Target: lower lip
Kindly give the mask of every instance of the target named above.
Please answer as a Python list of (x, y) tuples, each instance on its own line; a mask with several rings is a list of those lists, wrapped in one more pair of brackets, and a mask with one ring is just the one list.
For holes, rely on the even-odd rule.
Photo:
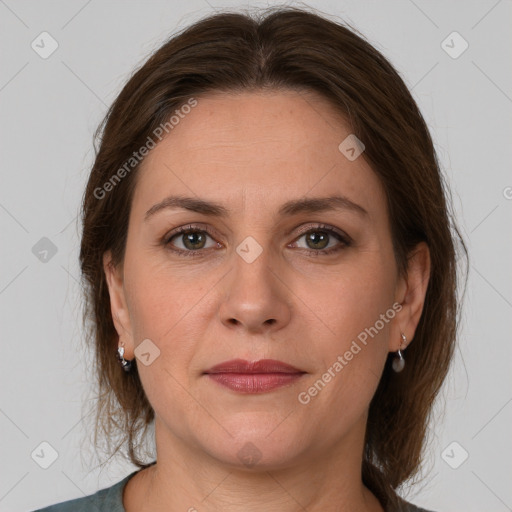
[(280, 387), (286, 386), (291, 384), (298, 380), (304, 373), (274, 373), (256, 374), (218, 373), (216, 374), (207, 374), (209, 378), (226, 387), (234, 391), (245, 393), (261, 393), (270, 391)]

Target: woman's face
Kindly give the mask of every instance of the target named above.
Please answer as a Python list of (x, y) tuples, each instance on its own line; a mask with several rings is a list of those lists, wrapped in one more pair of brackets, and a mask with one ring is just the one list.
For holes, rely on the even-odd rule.
[[(294, 464), (302, 458), (331, 453), (362, 443), (368, 406), (378, 384), (388, 352), (397, 350), (401, 343), (400, 330), (412, 337), (419, 314), (407, 306), (407, 284), (397, 275), (384, 192), (376, 175), (362, 157), (353, 158), (349, 140), (339, 148), (352, 131), (323, 98), (312, 93), (274, 92), (269, 93), (213, 94), (204, 97), (145, 158), (140, 169), (132, 204), (124, 262), (112, 276), (107, 269), (113, 316), (129, 360), (138, 355), (137, 367), (148, 398), (156, 414), (159, 439), (197, 449), (225, 463), (239, 465), (251, 460), (267, 468)], [(284, 362), (303, 372), (294, 376), (237, 376), (230, 372), (213, 377), (205, 372), (220, 363), (235, 359), (251, 361), (270, 359)], [(188, 209), (169, 200), (167, 207), (155, 208), (170, 196), (191, 197)], [(285, 385), (250, 393), (246, 387), (271, 381)], [(193, 229), (196, 233), (174, 234), (181, 227)], [(219, 206), (198, 208), (197, 200)]]

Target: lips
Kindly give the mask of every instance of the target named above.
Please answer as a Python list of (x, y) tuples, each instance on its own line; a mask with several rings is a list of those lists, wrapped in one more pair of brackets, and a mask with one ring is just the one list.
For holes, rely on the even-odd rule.
[(301, 374), (305, 372), (281, 361), (269, 359), (264, 359), (252, 362), (240, 359), (233, 359), (235, 360), (226, 361), (216, 365), (209, 369), (204, 373), (211, 374), (229, 373), (246, 374), (266, 374), (270, 373), (293, 374)]
[(206, 376), (218, 384), (235, 392), (249, 394), (270, 392), (279, 388), (290, 386), (299, 380), (306, 372), (298, 369), (284, 362), (270, 359), (265, 359), (253, 362), (240, 359), (236, 359), (217, 364), (205, 372)]

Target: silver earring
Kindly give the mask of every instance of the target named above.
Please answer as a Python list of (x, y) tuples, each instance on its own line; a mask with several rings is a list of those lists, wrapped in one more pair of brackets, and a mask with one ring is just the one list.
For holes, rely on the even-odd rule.
[(118, 360), (121, 364), (125, 372), (130, 372), (132, 368), (132, 361), (131, 361), (124, 359), (124, 354), (125, 350), (123, 345), (120, 345), (116, 353), (116, 356)]
[[(402, 371), (405, 365), (405, 359), (404, 359), (400, 349), (400, 347), (397, 352), (397, 356), (393, 359), (392, 366), (393, 370), (398, 373)], [(407, 344), (407, 340), (405, 335), (401, 332), (402, 341), (403, 339), (404, 348), (405, 348)]]

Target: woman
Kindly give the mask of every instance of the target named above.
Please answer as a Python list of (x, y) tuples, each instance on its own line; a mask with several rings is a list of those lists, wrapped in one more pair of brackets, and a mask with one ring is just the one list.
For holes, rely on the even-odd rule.
[[(121, 434), (117, 448), (126, 445), (130, 459), (139, 469), (107, 490), (41, 510), (196, 511), (422, 511), (398, 496), (396, 489), (419, 471), (430, 410), (450, 366), (458, 324), (456, 253), (448, 195), (426, 124), (405, 84), (387, 60), (352, 29), (303, 10), (288, 8), (267, 11), (258, 19), (240, 14), (218, 14), (200, 21), (166, 42), (130, 79), (105, 117), (97, 155), (84, 196), (80, 263), (87, 286), (86, 305), (96, 351), (99, 389), (98, 428), (111, 441)], [(150, 425), (155, 429), (156, 460), (146, 463), (136, 449)]]

